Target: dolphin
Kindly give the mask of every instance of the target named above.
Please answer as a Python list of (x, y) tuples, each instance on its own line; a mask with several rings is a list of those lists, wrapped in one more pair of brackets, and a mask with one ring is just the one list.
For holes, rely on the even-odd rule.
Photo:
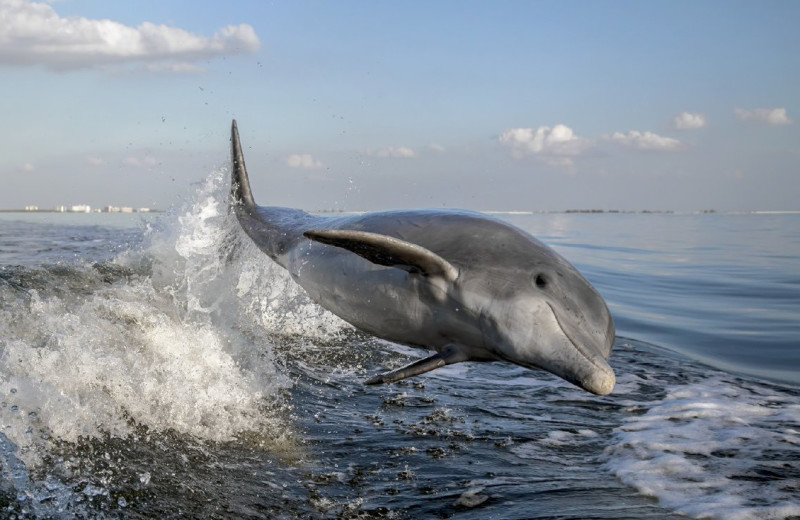
[(507, 361), (526, 368), (546, 370), (596, 395), (609, 395), (615, 384), (615, 374), (607, 362), (615, 337), (614, 323), (604, 299), (570, 263), (528, 233), (504, 221), (477, 212), (458, 210), (413, 210), (378, 212), (350, 216), (320, 217), (297, 209), (258, 206), (253, 198), (235, 120), (231, 132), (232, 173), (231, 207), (244, 231), (266, 255), (286, 269), (315, 302), (362, 331), (393, 342), (434, 351), (430, 356), (368, 379), (365, 384), (391, 383), (463, 361)]

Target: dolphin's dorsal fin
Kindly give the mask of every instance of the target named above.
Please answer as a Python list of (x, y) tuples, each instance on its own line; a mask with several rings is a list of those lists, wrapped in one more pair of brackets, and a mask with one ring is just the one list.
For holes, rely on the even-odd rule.
[(312, 240), (348, 250), (376, 264), (398, 268), (415, 274), (419, 274), (429, 277), (440, 277), (449, 282), (455, 281), (458, 276), (458, 269), (445, 259), (433, 252), (419, 245), (386, 235), (362, 231), (346, 230), (309, 230), (303, 235)]
[(236, 120), (233, 120), (231, 130), (231, 143), (232, 177), (231, 193), (233, 202), (239, 204), (252, 208), (255, 204), (252, 194), (242, 151)]

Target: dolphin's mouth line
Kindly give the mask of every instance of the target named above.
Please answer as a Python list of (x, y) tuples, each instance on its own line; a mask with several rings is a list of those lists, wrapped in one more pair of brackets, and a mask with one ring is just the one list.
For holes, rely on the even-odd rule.
[(600, 370), (604, 373), (608, 371), (608, 367), (607, 363), (599, 364), (593, 355), (590, 354), (572, 338), (565, 328), (560, 322), (558, 315), (552, 305), (548, 302), (546, 302), (552, 313), (559, 327), (564, 334), (576, 350), (588, 361), (596, 368)]

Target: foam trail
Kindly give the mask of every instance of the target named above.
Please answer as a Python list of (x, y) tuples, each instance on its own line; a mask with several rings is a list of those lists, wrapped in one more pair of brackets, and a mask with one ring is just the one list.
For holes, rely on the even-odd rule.
[(732, 381), (728, 375), (709, 375), (706, 381), (670, 386), (664, 400), (638, 404), (649, 408), (645, 414), (631, 416), (614, 434), (614, 443), (606, 449), (606, 467), (625, 483), (648, 496), (656, 497), (663, 506), (694, 518), (711, 518), (739, 520), (800, 517), (800, 474), (795, 464), (800, 458), (800, 396), (765, 385), (753, 383), (744, 385), (741, 380)]

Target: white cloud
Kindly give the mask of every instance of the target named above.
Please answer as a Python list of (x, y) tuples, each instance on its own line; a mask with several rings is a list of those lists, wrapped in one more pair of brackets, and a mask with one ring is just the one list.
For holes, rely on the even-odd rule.
[(511, 148), (513, 154), (517, 157), (525, 155), (536, 155), (546, 163), (557, 166), (572, 166), (572, 157), (582, 154), (592, 144), (589, 140), (576, 136), (572, 129), (561, 123), (553, 127), (541, 126), (536, 129), (528, 128), (515, 128), (509, 129), (502, 133), (499, 140), (502, 144)]
[(704, 128), (708, 122), (703, 114), (687, 112), (683, 112), (673, 117), (672, 124), (673, 128), (681, 130), (694, 129)]
[(151, 156), (146, 156), (142, 158), (133, 156), (123, 158), (123, 164), (128, 166), (137, 167), (142, 167), (151, 168), (157, 165), (158, 163), (157, 159)]
[(366, 152), (367, 155), (386, 158), (386, 157), (407, 158), (412, 158), (417, 156), (417, 154), (413, 149), (402, 146), (398, 147), (388, 146), (390, 147), (385, 147), (378, 150), (371, 150)]
[(20, 65), (41, 65), (57, 69), (83, 68), (113, 63), (125, 63), (135, 61), (188, 61), (206, 59), (216, 56), (252, 52), (259, 48), (260, 42), (252, 27), (246, 24), (224, 27), (210, 37), (196, 35), (179, 28), (145, 22), (136, 27), (127, 26), (107, 19), (95, 20), (79, 17), (61, 17), (51, 5), (24, 0), (0, 0), (0, 63)]
[(445, 147), (439, 144), (434, 143), (428, 146), (433, 151), (438, 153), (442, 153), (446, 151)]
[(194, 74), (205, 72), (205, 68), (190, 63), (182, 62), (180, 63), (152, 63), (147, 65), (145, 69), (149, 72), (158, 73)]
[(788, 116), (785, 108), (763, 109), (756, 109), (748, 110), (736, 108), (735, 113), (738, 119), (745, 121), (754, 121), (767, 123), (773, 125), (787, 125), (792, 123), (792, 121)]
[(611, 135), (608, 139), (621, 145), (634, 148), (641, 150), (658, 151), (667, 151), (680, 149), (681, 142), (675, 139), (661, 136), (649, 131), (641, 132), (632, 130), (625, 134), (617, 132)]
[(93, 156), (90, 156), (86, 157), (86, 163), (92, 166), (97, 166), (97, 167), (106, 165), (107, 164), (106, 160), (103, 159), (99, 157)]
[(323, 167), (323, 163), (309, 154), (294, 154), (287, 157), (286, 162), (291, 168), (314, 169), (320, 169)]
[(28, 162), (27, 162), (20, 166), (20, 170), (23, 172), (31, 172), (35, 171), (35, 168), (32, 163)]
[(557, 156), (545, 156), (540, 158), (543, 162), (551, 166), (563, 168), (570, 168), (574, 165), (573, 161), (571, 157)]

